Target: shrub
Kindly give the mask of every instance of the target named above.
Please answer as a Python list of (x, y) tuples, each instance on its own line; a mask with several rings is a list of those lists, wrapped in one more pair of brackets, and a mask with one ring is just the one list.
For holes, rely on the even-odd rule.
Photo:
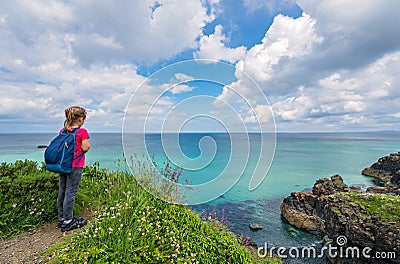
[(47, 222), (52, 221), (57, 214), (56, 200), (58, 189), (58, 179), (56, 174), (45, 171), (43, 168), (39, 168), (36, 162), (26, 160), (24, 161), (16, 161), (14, 164), (10, 163), (1, 163), (0, 168), (0, 237), (5, 237), (18, 234), (25, 230)]
[[(56, 221), (57, 217), (57, 207), (56, 203), (58, 192), (58, 174), (47, 171), (43, 165), (39, 167), (36, 162), (27, 160), (22, 161), (20, 160), (13, 163), (0, 163), (0, 238), (14, 236), (19, 234), (24, 231), (28, 230), (45, 223)], [(78, 193), (76, 201), (76, 212), (82, 211), (82, 204), (87, 197), (82, 193)]]

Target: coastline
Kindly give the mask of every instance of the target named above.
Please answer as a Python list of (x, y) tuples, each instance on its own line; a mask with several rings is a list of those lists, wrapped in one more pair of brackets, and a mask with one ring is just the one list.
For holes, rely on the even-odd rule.
[[(341, 256), (325, 254), (331, 263), (374, 263), (376, 256), (385, 256), (380, 263), (400, 263), (400, 187), (398, 183), (398, 174), (400, 167), (400, 152), (380, 158), (377, 162), (362, 171), (363, 175), (374, 177), (379, 180), (382, 186), (369, 187), (366, 191), (362, 191), (360, 185), (348, 186), (338, 174), (329, 178), (322, 178), (316, 181), (311, 192), (294, 192), (284, 199), (280, 207), (282, 215), (289, 223), (297, 228), (323, 237), (329, 243), (329, 247), (333, 246), (337, 249), (346, 250), (350, 248), (357, 250), (357, 256)], [(367, 256), (358, 254), (360, 249), (369, 251)]]
[[(43, 261), (51, 263), (78, 262), (124, 262), (131, 263), (198, 262), (202, 263), (212, 261), (216, 263), (282, 263), (276, 258), (260, 259), (248, 241), (234, 235), (216, 218), (204, 219), (182, 205), (169, 203), (149, 194), (138, 182), (143, 180), (147, 183), (150, 175), (145, 174), (143, 178), (133, 180), (130, 174), (123, 172), (108, 172), (105, 168), (86, 166), (83, 172), (83, 177), (75, 205), (75, 210), (92, 212), (88, 225), (80, 229), (65, 233), (64, 238), (43, 253), (29, 251), (25, 254), (17, 254), (18, 259), (14, 258), (14, 252), (8, 250), (0, 259), (20, 261), (17, 259)], [(0, 204), (3, 214), (2, 219), (5, 223), (0, 230), (1, 237), (6, 238), (27, 231), (35, 233), (43, 229), (32, 229), (45, 223), (53, 222), (50, 227), (59, 232), (54, 222), (57, 215), (53, 207), (57, 194), (57, 175), (47, 171), (42, 167), (38, 167), (36, 162), (25, 160), (10, 164), (1, 163), (0, 196), (5, 199)], [(13, 249), (21, 248), (14, 243), (24, 242), (35, 237), (23, 234), (22, 239), (12, 240)], [(167, 183), (164, 194), (174, 200), (174, 189), (169, 189)], [(5, 240), (0, 245), (8, 248), (11, 240)], [(42, 249), (48, 245), (42, 245)]]
[[(389, 153), (399, 141), (397, 136), (373, 134), (361, 135), (351, 133), (346, 137), (346, 133), (334, 134), (321, 133), (317, 134), (304, 133), (298, 134), (278, 134), (277, 153), (269, 174), (260, 189), (255, 192), (249, 192), (245, 190), (247, 186), (246, 177), (234, 188), (222, 197), (210, 204), (209, 211), (213, 208), (221, 209), (227, 205), (231, 205), (232, 211), (227, 213), (228, 219), (232, 223), (236, 233), (252, 237), (260, 246), (267, 242), (271, 245), (278, 246), (292, 246), (305, 247), (315, 244), (319, 245), (320, 238), (298, 230), (281, 220), (279, 209), (280, 203), (287, 194), (293, 191), (304, 191), (311, 187), (315, 180), (338, 171), (342, 175), (346, 183), (355, 184), (361, 181), (363, 190), (375, 185), (370, 178), (360, 175), (359, 170), (372, 162), (383, 153)], [(88, 159), (92, 165), (95, 160), (100, 160), (101, 168), (105, 163), (110, 168), (117, 168), (116, 156), (122, 153), (120, 134), (94, 133), (91, 139), (94, 147), (93, 152), (88, 154)], [(24, 136), (18, 138), (23, 149), (15, 146), (10, 149), (20, 152), (19, 157), (27, 157), (26, 153), (34, 152), (38, 159), (42, 159), (42, 150), (36, 149), (37, 145), (48, 143), (42, 140), (34, 141), (42, 135), (38, 134), (34, 137)], [(264, 229), (254, 233), (249, 230), (248, 226), (252, 221), (262, 225)], [(9, 156), (10, 150), (5, 150)], [(13, 142), (6, 140), (8, 144)], [(240, 212), (246, 212), (245, 216)]]

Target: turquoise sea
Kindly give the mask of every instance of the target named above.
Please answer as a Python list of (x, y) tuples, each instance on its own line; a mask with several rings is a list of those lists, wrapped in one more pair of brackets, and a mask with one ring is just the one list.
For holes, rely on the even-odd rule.
[[(281, 219), (279, 207), (282, 199), (294, 191), (310, 190), (316, 180), (322, 177), (329, 177), (335, 174), (340, 174), (348, 185), (358, 184), (364, 188), (374, 185), (373, 180), (360, 174), (361, 170), (373, 163), (383, 156), (400, 150), (400, 134), (395, 132), (377, 133), (277, 133), (275, 156), (267, 176), (257, 189), (251, 192), (247, 189), (252, 171), (256, 165), (257, 150), (260, 143), (259, 134), (250, 134), (249, 139), (251, 148), (248, 163), (240, 180), (227, 192), (217, 199), (203, 204), (192, 206), (194, 210), (200, 213), (204, 211), (210, 212), (215, 209), (220, 218), (223, 211), (232, 231), (240, 235), (249, 236), (261, 246), (266, 242), (270, 246), (298, 247), (313, 246), (318, 246), (322, 238), (296, 230)], [(200, 183), (210, 180), (223, 170), (230, 157), (230, 139), (228, 134), (216, 133), (187, 133), (179, 135), (179, 146), (176, 150), (193, 159), (202, 154), (198, 144), (203, 137), (210, 137), (214, 140), (216, 147), (215, 157), (211, 163), (201, 170), (182, 170), (183, 177), (187, 178), (193, 183)], [(42, 163), (44, 150), (36, 147), (40, 145), (47, 145), (55, 134), (0, 134), (0, 162), (13, 162), (19, 159), (31, 159)], [(93, 163), (98, 160), (101, 166), (114, 170), (119, 167), (124, 169), (123, 156), (122, 135), (117, 133), (92, 133), (90, 139), (92, 147), (87, 156), (87, 163)], [(161, 136), (157, 134), (148, 134), (146, 138), (146, 145), (158, 164), (162, 164), (166, 159), (162, 147)], [(284, 263), (325, 263), (325, 260), (302, 260), (288, 259)], [(262, 225), (263, 229), (257, 232), (250, 231), (248, 225), (253, 222)], [(243, 140), (244, 145), (246, 138), (238, 136), (233, 140)], [(236, 168), (239, 174), (242, 168)]]

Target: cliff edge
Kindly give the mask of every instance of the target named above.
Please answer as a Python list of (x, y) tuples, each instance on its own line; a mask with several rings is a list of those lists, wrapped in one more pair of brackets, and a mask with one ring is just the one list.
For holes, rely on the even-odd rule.
[(398, 153), (393, 153), (388, 156), (383, 157), (369, 167), (365, 168), (362, 172), (363, 175), (373, 177), (377, 179), (383, 184), (390, 183), (399, 186), (400, 184), (400, 152), (396, 152)]
[[(337, 174), (329, 178), (324, 178), (317, 180), (313, 187), (311, 192), (294, 192), (284, 199), (280, 207), (282, 215), (291, 225), (314, 234), (329, 237), (334, 243), (345, 237), (345, 244), (338, 245), (348, 248), (356, 247), (361, 250), (367, 247), (371, 249), (371, 257), (380, 252), (391, 252), (391, 257), (384, 260), (371, 259), (355, 258), (330, 258), (331, 263), (400, 263), (400, 187), (387, 181), (384, 187), (369, 187), (366, 192), (362, 192), (359, 186), (350, 187), (344, 183), (342, 177)], [(384, 179), (392, 179), (393, 176)], [(400, 157), (397, 162), (400, 164)]]

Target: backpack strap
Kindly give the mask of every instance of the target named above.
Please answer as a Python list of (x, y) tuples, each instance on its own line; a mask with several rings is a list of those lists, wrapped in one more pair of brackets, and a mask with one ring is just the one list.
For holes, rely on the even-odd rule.
[(75, 163), (75, 165), (76, 167), (78, 163), (79, 165), (79, 163), (83, 157), (85, 153), (82, 153), (82, 154), (78, 156), (78, 158)]
[(68, 130), (65, 128), (62, 129), (59, 134), (61, 134), (65, 132), (67, 133), (71, 133), (75, 135), (73, 136), (75, 136), (77, 132), (78, 132), (80, 128), (78, 127), (79, 128), (74, 128), (72, 131)]
[[(78, 158), (75, 163), (74, 165), (75, 167), (78, 163), (79, 165), (79, 163), (83, 157), (85, 153), (84, 152), (78, 156), (75, 156), (74, 154), (74, 158), (76, 157)], [(74, 128), (74, 130), (72, 132), (74, 136), (74, 140), (76, 141), (76, 134), (79, 130), (81, 128), (77, 127), (79, 128)], [(76, 145), (76, 142), (75, 143)]]
[(79, 130), (81, 128), (78, 127), (76, 128), (74, 128), (72, 132), (75, 136), (76, 134)]

